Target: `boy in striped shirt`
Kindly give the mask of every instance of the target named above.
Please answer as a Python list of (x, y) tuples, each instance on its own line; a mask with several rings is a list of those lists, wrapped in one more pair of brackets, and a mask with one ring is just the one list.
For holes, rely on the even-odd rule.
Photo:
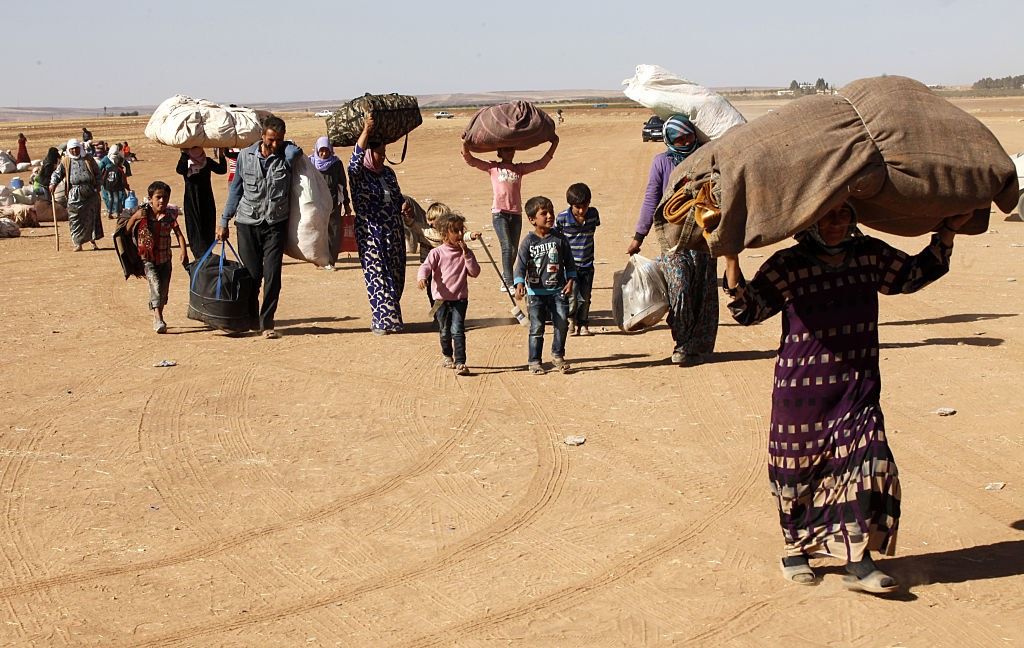
[(554, 229), (566, 237), (570, 243), (577, 273), (573, 298), (574, 304), (570, 304), (570, 316), (573, 320), (572, 335), (590, 336), (589, 317), (594, 276), (594, 237), (596, 228), (600, 225), (599, 211), (590, 205), (592, 196), (590, 188), (585, 183), (576, 183), (567, 188), (566, 199), (569, 207), (557, 215)]

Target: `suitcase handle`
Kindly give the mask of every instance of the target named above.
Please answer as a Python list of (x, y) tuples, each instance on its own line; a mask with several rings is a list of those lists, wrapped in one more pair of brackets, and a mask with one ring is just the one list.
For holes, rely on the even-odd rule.
[[(230, 249), (234, 256), (236, 261), (241, 263), (241, 259), (229, 241), (224, 240), (222, 241), (214, 241), (209, 248), (199, 260), (193, 268), (197, 271), (203, 267), (218, 243), (221, 245), (221, 252), (219, 256), (218, 279), (217, 278), (216, 299), (221, 299), (221, 292), (223, 272), (223, 265), (225, 256), (225, 246)], [(199, 272), (193, 272), (190, 284), (190, 289), (194, 289), (194, 284)]]

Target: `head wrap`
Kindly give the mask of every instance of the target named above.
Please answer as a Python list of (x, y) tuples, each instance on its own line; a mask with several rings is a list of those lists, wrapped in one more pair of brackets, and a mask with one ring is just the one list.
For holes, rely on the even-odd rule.
[(835, 209), (847, 209), (852, 216), (846, 233), (841, 241), (834, 245), (828, 245), (821, 235), (819, 228), (819, 220), (806, 229), (795, 235), (796, 240), (810, 252), (814, 254), (821, 254), (832, 256), (845, 253), (857, 238), (863, 236), (858, 227), (856, 211), (848, 202)]
[(204, 149), (201, 147), (195, 146), (188, 149), (188, 167), (186, 177), (191, 177), (203, 169), (207, 163), (207, 158)]
[[(696, 139), (696, 129), (690, 120), (683, 115), (679, 114), (674, 114), (663, 124), (663, 137), (668, 149), (668, 154), (675, 165), (679, 164), (695, 150), (699, 145)], [(691, 134), (695, 136), (693, 142), (685, 146), (677, 146), (673, 143), (679, 136), (684, 134)]]
[[(323, 172), (330, 168), (335, 162), (339, 162), (328, 137), (322, 136), (317, 139), (314, 148), (313, 154), (309, 156), (311, 161), (319, 171)], [(327, 159), (321, 159), (318, 154), (321, 148), (327, 148), (329, 153)]]
[(114, 165), (120, 166), (123, 161), (123, 156), (118, 152), (108, 154), (107, 156)]
[(55, 147), (50, 147), (44, 159), (43, 164), (46, 165), (46, 164), (55, 165), (58, 163), (60, 156), (60, 151)]
[(383, 146), (383, 144), (377, 143), (369, 144), (368, 142), (367, 149), (364, 154), (363, 163), (364, 167), (374, 173), (378, 174), (384, 169), (383, 158), (383, 154), (381, 160), (375, 161), (373, 156), (371, 155), (371, 151), (376, 148)]
[[(68, 140), (66, 147), (66, 151), (69, 157), (81, 157), (82, 153), (82, 147), (79, 141), (74, 138)], [(74, 156), (70, 151), (74, 148), (78, 148), (79, 152), (78, 156)]]

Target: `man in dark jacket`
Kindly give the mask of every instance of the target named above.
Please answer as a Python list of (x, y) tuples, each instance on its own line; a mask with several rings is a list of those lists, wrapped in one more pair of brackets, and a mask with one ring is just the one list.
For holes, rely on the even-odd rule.
[(227, 240), (229, 236), (228, 223), (235, 216), (238, 239), (238, 250), (242, 263), (257, 282), (263, 281), (263, 303), (259, 310), (260, 330), (266, 339), (278, 339), (274, 320), (280, 292), (283, 254), (286, 243), (290, 204), (290, 193), (293, 162), (304, 153), (293, 143), (284, 139), (286, 130), (285, 121), (275, 116), (265, 119), (261, 140), (239, 152), (236, 173), (230, 185), (228, 199), (217, 230), (218, 240)]

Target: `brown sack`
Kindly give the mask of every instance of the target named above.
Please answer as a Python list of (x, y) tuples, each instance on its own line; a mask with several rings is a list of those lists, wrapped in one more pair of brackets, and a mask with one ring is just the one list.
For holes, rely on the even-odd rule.
[[(53, 204), (49, 199), (42, 198), (36, 202), (34, 207), (36, 212), (38, 222), (43, 223), (54, 222)], [(57, 222), (66, 222), (68, 219), (68, 213), (66, 207), (59, 202), (56, 202)]]
[(494, 151), (500, 148), (513, 148), (517, 150), (526, 150), (550, 141), (555, 136), (555, 124), (551, 117), (545, 112), (531, 103), (524, 101), (516, 101), (482, 108), (472, 117), (463, 135), (463, 139), (471, 152), (482, 153)]
[[(837, 95), (806, 96), (745, 125), (730, 130), (720, 138), (701, 147), (674, 170), (669, 186), (687, 196), (666, 195), (655, 216), (655, 225), (664, 248), (708, 249), (716, 256), (776, 243), (808, 227), (830, 210), (848, 200), (855, 206), (860, 224), (896, 235), (917, 236), (936, 229), (944, 218), (967, 213), (976, 214), (964, 227), (965, 233), (979, 233), (986, 230), (992, 202), (1005, 212), (1011, 211), (1019, 198), (1015, 167), (992, 133), (981, 122), (939, 97), (921, 83), (901, 76), (860, 79), (842, 88)], [(683, 204), (682, 197), (692, 197), (709, 181), (722, 215), (699, 226), (691, 209), (675, 226), (666, 220), (663, 211), (666, 203)]]

